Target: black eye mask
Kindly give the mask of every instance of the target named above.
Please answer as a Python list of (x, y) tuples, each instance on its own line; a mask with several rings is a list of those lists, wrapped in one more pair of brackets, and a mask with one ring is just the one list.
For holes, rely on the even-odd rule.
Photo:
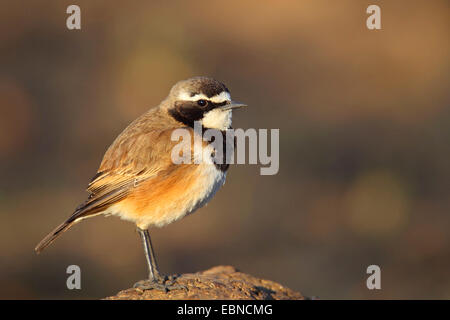
[(176, 120), (184, 124), (193, 128), (194, 126), (194, 122), (202, 119), (204, 114), (209, 111), (226, 104), (226, 102), (214, 103), (210, 101), (204, 106), (198, 105), (197, 101), (176, 101), (174, 107), (174, 108), (169, 110), (169, 114)]

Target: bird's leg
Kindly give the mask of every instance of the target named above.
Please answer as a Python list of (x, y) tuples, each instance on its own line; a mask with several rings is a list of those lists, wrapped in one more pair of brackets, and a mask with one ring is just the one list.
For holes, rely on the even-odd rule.
[[(149, 233), (147, 229), (143, 230), (144, 229), (137, 228), (141, 238), (144, 248), (145, 255), (149, 271), (149, 278), (146, 280), (142, 280), (136, 283), (133, 287), (145, 290), (149, 290), (154, 289), (161, 290), (166, 292), (170, 290), (179, 289), (186, 289), (186, 287), (179, 285), (174, 284), (176, 278), (170, 277), (163, 277), (160, 275), (154, 252), (152, 246), (151, 239)], [(169, 283), (166, 282), (170, 279)]]
[(152, 245), (150, 236), (148, 230), (143, 230), (139, 228), (138, 229), (143, 243), (145, 255), (148, 267), (149, 273), (149, 280), (159, 281), (161, 278), (156, 260)]

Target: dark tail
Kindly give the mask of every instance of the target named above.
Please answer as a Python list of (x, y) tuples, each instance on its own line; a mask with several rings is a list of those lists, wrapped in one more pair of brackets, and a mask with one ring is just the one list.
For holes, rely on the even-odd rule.
[(127, 194), (123, 191), (126, 186), (120, 188), (94, 198), (89, 197), (87, 201), (78, 206), (73, 214), (63, 223), (57, 227), (42, 240), (35, 248), (36, 253), (38, 254), (55, 240), (64, 232), (78, 222), (84, 219), (96, 216), (104, 212), (111, 204), (120, 200)]
[(42, 240), (39, 243), (35, 248), (36, 253), (38, 253), (38, 254), (55, 240), (64, 232), (74, 225), (76, 221), (70, 221), (70, 219), (68, 220), (57, 227), (51, 232)]

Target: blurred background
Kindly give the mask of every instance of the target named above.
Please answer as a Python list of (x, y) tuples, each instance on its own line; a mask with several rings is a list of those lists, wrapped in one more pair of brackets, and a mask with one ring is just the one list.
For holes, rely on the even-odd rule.
[[(220, 264), (233, 265), (245, 273), (272, 280), (308, 295), (329, 299), (367, 299), (450, 298), (450, 141), (449, 48), (450, 6), (448, 1), (142, 1), (56, 1), (22, 2), (5, 0), (0, 13), (0, 299), (102, 298), (129, 287), (147, 274), (142, 247), (133, 224), (114, 218), (95, 218), (78, 224), (39, 256), (32, 250), (39, 240), (71, 214), (74, 208), (86, 198), (85, 187), (96, 171), (106, 148), (128, 123), (164, 99), (173, 83), (195, 75), (209, 75), (227, 84), (234, 98), (252, 106), (234, 114), (234, 128), (280, 128), (280, 170), (276, 176), (260, 176), (258, 165), (236, 165), (230, 169), (227, 182), (208, 206), (172, 225), (151, 232), (161, 270), (168, 274), (200, 271)], [(81, 31), (71, 31), (66, 28), (66, 6), (75, 3), (81, 7)], [(373, 31), (366, 29), (366, 9), (371, 3), (380, 5), (382, 30)], [(81, 267), (82, 290), (66, 289), (66, 268), (73, 263)], [(366, 289), (366, 268), (373, 263), (381, 267), (381, 290)]]

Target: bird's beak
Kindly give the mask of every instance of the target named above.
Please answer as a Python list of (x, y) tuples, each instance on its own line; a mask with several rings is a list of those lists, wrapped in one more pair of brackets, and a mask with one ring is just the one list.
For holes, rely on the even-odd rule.
[(243, 107), (247, 107), (247, 105), (246, 104), (234, 101), (229, 101), (231, 102), (225, 105), (220, 107), (220, 109), (224, 111), (226, 110), (235, 109)]

